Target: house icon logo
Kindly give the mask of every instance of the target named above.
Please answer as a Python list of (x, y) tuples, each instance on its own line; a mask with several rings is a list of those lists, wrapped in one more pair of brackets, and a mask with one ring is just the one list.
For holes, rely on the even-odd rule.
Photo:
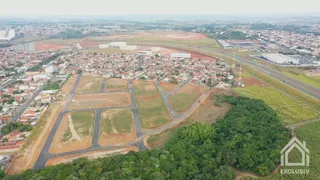
[[(295, 137), (291, 139), (291, 140), (281, 151), (281, 166), (309, 166), (309, 150), (306, 146), (306, 142), (304, 140), (303, 143), (298, 139)], [(301, 154), (302, 160), (301, 162), (289, 162), (288, 158), (289, 154), (294, 148), (297, 148)]]

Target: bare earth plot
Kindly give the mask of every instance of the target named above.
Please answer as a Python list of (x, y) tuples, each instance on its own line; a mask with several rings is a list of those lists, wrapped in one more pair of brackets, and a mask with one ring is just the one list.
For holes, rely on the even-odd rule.
[(50, 159), (46, 164), (46, 166), (54, 165), (62, 163), (69, 163), (76, 159), (80, 158), (81, 157), (86, 157), (89, 159), (95, 159), (100, 158), (117, 155), (118, 154), (125, 154), (131, 151), (138, 151), (138, 148), (134, 146), (129, 146), (125, 148), (111, 150), (105, 151), (101, 150), (97, 151), (92, 151), (88, 153), (84, 153), (69, 155)]
[(131, 101), (127, 92), (114, 92), (110, 93), (106, 93), (88, 94), (79, 94), (75, 95), (69, 108), (70, 109), (72, 110), (77, 109), (83, 109), (98, 108), (114, 106), (127, 106), (131, 104)]
[(114, 78), (109, 78), (108, 80), (107, 78), (106, 84), (105, 91), (112, 91), (123, 90), (127, 90), (128, 88), (128, 81), (130, 80), (126, 79)]
[(142, 125), (142, 128), (147, 128), (149, 129), (157, 127), (171, 120), (170, 119), (170, 118), (163, 101), (154, 81), (147, 81), (137, 80), (135, 81), (134, 82), (134, 88), (138, 106), (139, 110), (139, 113)]
[(65, 114), (57, 131), (50, 147), (49, 152), (54, 154), (66, 152), (83, 149), (87, 148), (91, 146), (92, 135), (93, 131), (94, 117), (95, 115), (93, 111), (84, 111), (80, 112), (73, 112)]
[(169, 83), (165, 82), (160, 82), (160, 85), (163, 89), (164, 90), (167, 92), (170, 92), (174, 90), (178, 87), (178, 84)]
[(92, 76), (82, 76), (78, 86), (76, 90), (77, 93), (86, 93), (99, 92), (103, 79), (102, 77)]
[(196, 86), (189, 83), (185, 85), (174, 94), (171, 96), (170, 97), (170, 102), (173, 108), (176, 112), (183, 112), (187, 110), (190, 105), (192, 105), (201, 94), (206, 91), (206, 88), (201, 86)]
[(135, 130), (133, 123), (133, 115), (131, 109), (111, 109), (103, 112), (100, 127), (100, 134), (99, 143), (101, 146), (110, 145), (122, 144), (130, 142), (132, 142), (136, 139), (136, 135)]

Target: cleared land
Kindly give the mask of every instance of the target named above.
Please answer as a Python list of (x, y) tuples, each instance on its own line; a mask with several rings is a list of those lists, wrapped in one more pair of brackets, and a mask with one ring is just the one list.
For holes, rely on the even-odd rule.
[(108, 157), (120, 154), (125, 154), (131, 151), (138, 151), (138, 148), (134, 146), (129, 146), (129, 147), (118, 149), (103, 151), (94, 151), (87, 153), (83, 153), (70, 155), (61, 157), (55, 158), (50, 159), (46, 164), (46, 166), (54, 165), (62, 163), (71, 163), (72, 161), (77, 159), (81, 157), (85, 157), (89, 159), (95, 159), (99, 158)]
[(155, 82), (151, 81), (147, 81), (138, 80), (134, 81), (134, 88), (138, 105), (140, 117), (142, 125), (142, 128), (154, 128), (163, 124), (169, 121), (170, 119), (160, 94), (156, 87)]
[(99, 92), (100, 90), (103, 79), (104, 78), (93, 76), (82, 76), (78, 85), (78, 88), (76, 90), (77, 93), (84, 93), (95, 92)]
[(189, 106), (191, 106), (202, 93), (206, 91), (206, 88), (201, 86), (196, 86), (189, 83), (185, 85), (174, 94), (171, 96), (170, 97), (170, 102), (173, 108), (176, 112), (183, 112), (187, 110)]
[(128, 88), (128, 84), (129, 80), (127, 79), (113, 78), (109, 78), (108, 80), (107, 78), (105, 90), (108, 91), (127, 90)]
[(169, 92), (173, 91), (174, 90), (178, 87), (178, 84), (169, 83), (165, 82), (160, 82), (160, 86), (162, 87), (164, 91)]
[(116, 106), (127, 106), (131, 104), (131, 101), (127, 92), (113, 92), (111, 93), (107, 93), (87, 94), (79, 94), (75, 95), (69, 108), (70, 109), (79, 109), (94, 108), (98, 108)]
[(52, 143), (50, 147), (49, 152), (55, 154), (59, 153), (72, 151), (87, 148), (91, 146), (92, 135), (94, 120), (94, 112), (90, 111), (85, 111), (81, 112), (66, 113), (63, 118), (61, 123), (56, 133)]
[(256, 86), (258, 85), (254, 85), (243, 88), (235, 88), (235, 91), (243, 95), (248, 96), (253, 98), (262, 99), (263, 101), (274, 109), (282, 119), (285, 124), (293, 124), (299, 122), (316, 118), (320, 116), (320, 114), (299, 101), (280, 92), (276, 89), (275, 88), (270, 86), (266, 87)]
[(56, 104), (52, 104), (41, 116), (36, 126), (32, 131), (31, 135), (29, 136), (27, 140), (24, 144), (22, 148), (18, 153), (11, 166), (8, 171), (8, 174), (16, 174), (28, 169), (33, 168), (34, 165), (49, 135), (51, 128), (54, 124), (56, 120), (61, 109), (61, 106)]
[(265, 86), (265, 84), (259, 80), (254, 77), (245, 77), (247, 78), (242, 78), (242, 82), (243, 82), (245, 87), (253, 85), (261, 86)]
[(103, 112), (100, 127), (100, 134), (99, 143), (101, 146), (115, 144), (121, 144), (131, 142), (135, 140), (136, 138), (133, 122), (133, 115), (131, 109), (113, 109), (111, 110), (107, 110)]
[[(179, 125), (179, 127), (184, 126), (188, 126), (196, 122), (211, 124), (215, 123), (217, 120), (222, 119), (232, 106), (230, 104), (224, 103), (220, 107), (215, 105), (216, 94), (220, 92), (220, 90), (217, 90), (212, 93), (214, 94), (209, 95), (210, 97), (204, 102), (186, 119)], [(159, 134), (151, 136), (148, 140), (148, 144), (149, 144), (151, 148), (159, 148), (163, 147), (166, 141), (171, 137), (172, 133), (174, 133), (177, 127), (176, 127), (165, 131)]]

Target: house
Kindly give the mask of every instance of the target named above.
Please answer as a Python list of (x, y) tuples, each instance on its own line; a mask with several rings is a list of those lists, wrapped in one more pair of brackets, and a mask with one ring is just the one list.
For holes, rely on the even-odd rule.
[[(300, 140), (295, 137), (291, 139), (291, 140), (281, 151), (281, 166), (309, 166), (309, 150), (306, 146), (306, 142), (305, 141), (301, 142)], [(294, 148), (297, 148), (298, 152), (299, 150), (301, 154), (301, 162), (289, 162), (289, 158), (288, 160), (289, 154)]]

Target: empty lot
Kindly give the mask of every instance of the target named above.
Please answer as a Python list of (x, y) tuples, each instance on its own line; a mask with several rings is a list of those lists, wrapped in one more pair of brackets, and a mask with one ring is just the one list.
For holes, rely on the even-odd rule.
[(63, 117), (62, 121), (55, 135), (49, 150), (49, 152), (54, 154), (72, 151), (87, 148), (91, 146), (92, 135), (94, 120), (95, 115), (93, 111), (85, 111), (81, 112), (76, 112), (66, 113)]
[(151, 81), (147, 81), (138, 80), (134, 81), (134, 88), (138, 105), (140, 117), (142, 125), (142, 128), (154, 128), (159, 126), (169, 121), (170, 119), (166, 109), (159, 92), (157, 88), (156, 87), (155, 82)]
[(84, 75), (86, 76), (82, 76), (78, 86), (76, 90), (77, 93), (90, 93), (99, 92), (100, 90), (103, 79), (102, 77), (92, 76), (88, 76)]
[(78, 109), (97, 108), (107, 107), (116, 106), (127, 106), (131, 104), (131, 101), (127, 92), (113, 92), (111, 93), (107, 93), (87, 94), (79, 94), (75, 95), (73, 99), (69, 109), (73, 109), (71, 110)]

